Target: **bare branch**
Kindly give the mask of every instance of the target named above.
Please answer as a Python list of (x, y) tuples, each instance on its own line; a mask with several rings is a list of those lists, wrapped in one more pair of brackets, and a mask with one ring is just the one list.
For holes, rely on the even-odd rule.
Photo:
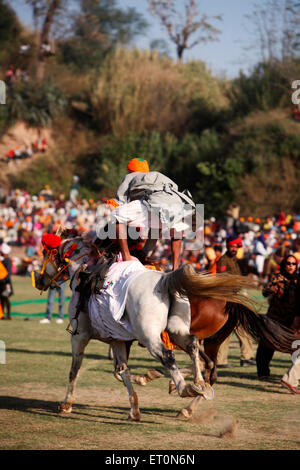
[[(190, 49), (201, 42), (205, 42), (217, 40), (220, 31), (212, 25), (209, 18), (204, 14), (200, 17), (196, 0), (186, 0), (184, 7), (185, 14), (184, 18), (180, 11), (176, 11), (174, 0), (148, 0), (150, 14), (159, 18), (162, 24), (166, 29), (171, 40), (176, 46), (178, 59), (181, 60), (183, 53), (186, 49)], [(199, 36), (191, 42), (191, 37), (198, 32), (202, 32)], [(217, 15), (211, 18), (217, 20), (221, 20), (221, 15)]]

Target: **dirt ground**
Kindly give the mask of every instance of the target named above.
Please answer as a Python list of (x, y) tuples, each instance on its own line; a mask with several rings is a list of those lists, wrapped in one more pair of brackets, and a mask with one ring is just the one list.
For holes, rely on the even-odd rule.
[[(248, 368), (239, 367), (239, 345), (233, 336), (230, 351), (230, 360), (236, 367), (220, 371), (214, 400), (201, 402), (195, 415), (188, 421), (177, 420), (177, 413), (192, 400), (168, 394), (169, 377), (156, 380), (144, 387), (134, 386), (138, 394), (142, 418), (140, 423), (127, 421), (129, 408), (128, 397), (125, 387), (112, 376), (113, 365), (107, 356), (107, 345), (95, 341), (88, 345), (80, 375), (72, 414), (65, 416), (58, 415), (58, 403), (64, 399), (71, 360), (69, 337), (64, 325), (40, 325), (37, 320), (14, 319), (10, 322), (1, 322), (1, 338), (6, 343), (6, 364), (0, 365), (0, 449), (12, 449), (137, 450), (158, 450), (287, 449), (300, 449), (299, 420), (299, 397), (292, 395), (280, 386), (280, 378), (289, 365), (290, 357), (276, 352), (272, 365), (272, 383), (262, 383), (257, 380), (255, 365)], [(133, 373), (145, 373), (148, 368), (163, 368), (151, 358), (146, 350), (135, 345), (132, 350), (130, 365)], [(183, 352), (175, 352), (179, 367), (188, 365), (189, 361)]]

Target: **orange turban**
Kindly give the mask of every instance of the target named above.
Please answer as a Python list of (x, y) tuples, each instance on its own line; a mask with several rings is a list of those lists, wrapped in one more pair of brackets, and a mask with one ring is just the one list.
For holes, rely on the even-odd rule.
[(127, 166), (128, 170), (132, 172), (140, 172), (145, 173), (149, 172), (149, 166), (147, 161), (141, 158), (135, 158), (131, 160), (130, 161)]

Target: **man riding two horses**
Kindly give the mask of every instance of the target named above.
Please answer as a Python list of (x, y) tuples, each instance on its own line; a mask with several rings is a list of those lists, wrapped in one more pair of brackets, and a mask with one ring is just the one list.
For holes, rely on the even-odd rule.
[(187, 191), (179, 192), (178, 187), (173, 181), (159, 172), (149, 170), (148, 162), (140, 158), (135, 158), (129, 162), (127, 167), (129, 172), (124, 178), (117, 191), (115, 198), (108, 201), (114, 208), (111, 214), (111, 223), (115, 225), (115, 231), (123, 261), (128, 261), (132, 259), (128, 244), (127, 235), (128, 231), (138, 235), (138, 230), (142, 230), (147, 239), (139, 257), (142, 262), (155, 251), (157, 240), (162, 237), (171, 239), (171, 247), (173, 266), (173, 271), (179, 267), (182, 242), (182, 235), (184, 231), (192, 228), (192, 219), (196, 211), (195, 204)]

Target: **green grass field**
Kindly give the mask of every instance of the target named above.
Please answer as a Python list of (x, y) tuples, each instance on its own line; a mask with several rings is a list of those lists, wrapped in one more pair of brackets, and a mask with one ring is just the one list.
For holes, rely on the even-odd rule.
[[(236, 367), (219, 371), (219, 378), (215, 387), (215, 399), (211, 401), (202, 401), (196, 414), (190, 421), (181, 421), (175, 418), (178, 411), (189, 403), (191, 399), (181, 399), (178, 395), (168, 395), (168, 377), (157, 380), (144, 387), (134, 386), (138, 394), (142, 418), (140, 423), (128, 422), (128, 397), (126, 388), (113, 377), (113, 364), (107, 357), (107, 345), (92, 340), (87, 347), (77, 387), (77, 398), (71, 415), (63, 417), (57, 413), (57, 404), (64, 399), (71, 360), (70, 335), (65, 331), (67, 318), (62, 326), (53, 322), (49, 325), (41, 325), (39, 321), (45, 310), (46, 303), (14, 305), (12, 311), (18, 313), (11, 321), (0, 321), (0, 339), (6, 343), (6, 364), (0, 364), (0, 449), (73, 449), (140, 450), (265, 449), (300, 449), (299, 420), (299, 396), (292, 395), (280, 386), (280, 379), (290, 364), (290, 356), (275, 352), (271, 367), (273, 383), (262, 383), (257, 380), (255, 366), (240, 368), (239, 344), (234, 334), (232, 338), (229, 359)], [(145, 373), (148, 368), (161, 367), (145, 350), (134, 343), (129, 364), (133, 373)], [(41, 296), (31, 287), (30, 278), (15, 277), (13, 302), (40, 300)], [(176, 352), (176, 358), (180, 368), (190, 364), (184, 352)], [(232, 426), (232, 435), (221, 436), (226, 426)], [(259, 298), (260, 292), (252, 292)]]

